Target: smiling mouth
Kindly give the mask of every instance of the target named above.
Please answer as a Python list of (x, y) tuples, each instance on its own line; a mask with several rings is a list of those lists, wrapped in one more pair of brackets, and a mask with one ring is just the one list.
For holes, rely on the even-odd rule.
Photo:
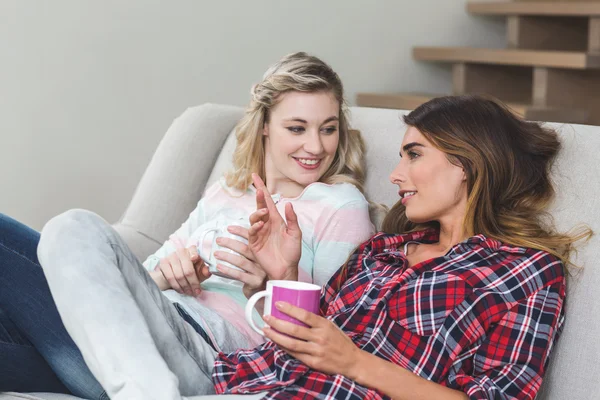
[(307, 169), (315, 169), (319, 167), (322, 161), (322, 159), (305, 158), (300, 158), (292, 157), (302, 168)]
[(400, 191), (399, 193), (401, 200), (401, 202), (404, 206), (408, 201), (408, 200), (415, 196), (418, 193), (415, 191)]

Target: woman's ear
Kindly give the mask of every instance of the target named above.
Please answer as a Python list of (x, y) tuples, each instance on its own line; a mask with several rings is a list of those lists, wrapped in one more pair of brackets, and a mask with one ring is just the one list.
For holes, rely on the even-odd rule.
[(263, 125), (263, 135), (265, 136), (269, 136), (269, 128), (268, 123), (265, 122)]

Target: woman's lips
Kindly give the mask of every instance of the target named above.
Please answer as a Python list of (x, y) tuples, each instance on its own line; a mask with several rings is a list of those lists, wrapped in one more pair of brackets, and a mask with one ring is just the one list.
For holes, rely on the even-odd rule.
[(415, 192), (414, 194), (407, 196), (406, 195), (406, 194), (403, 195), (401, 201), (401, 202), (404, 206), (412, 197), (416, 196), (417, 193)]
[[(301, 162), (299, 158), (292, 157), (294, 158), (294, 159), (297, 163), (299, 165), (303, 168), (309, 170), (317, 169), (320, 166), (322, 159), (316, 160), (317, 162), (313, 164), (306, 164)], [(305, 160), (315, 160), (313, 159), (302, 159)]]

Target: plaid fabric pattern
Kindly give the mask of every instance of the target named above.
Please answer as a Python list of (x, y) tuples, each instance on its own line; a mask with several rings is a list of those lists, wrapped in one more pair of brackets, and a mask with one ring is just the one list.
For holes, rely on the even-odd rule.
[[(400, 366), (426, 379), (463, 391), (472, 399), (533, 399), (539, 390), (550, 353), (564, 322), (565, 277), (561, 261), (544, 251), (510, 246), (479, 234), (455, 245), (446, 255), (409, 267), (401, 246), (408, 241), (431, 243), (438, 242), (438, 234), (434, 229), (401, 235), (377, 234), (354, 253), (345, 269), (341, 269), (333, 276), (324, 290), (321, 301), (321, 313), (341, 328), (359, 348)], [(341, 375), (328, 375), (312, 370), (284, 352), (270, 341), (254, 349), (218, 355), (212, 377), (218, 393), (249, 393), (268, 391), (267, 399), (311, 398), (382, 399), (388, 398), (381, 393), (360, 385)]]

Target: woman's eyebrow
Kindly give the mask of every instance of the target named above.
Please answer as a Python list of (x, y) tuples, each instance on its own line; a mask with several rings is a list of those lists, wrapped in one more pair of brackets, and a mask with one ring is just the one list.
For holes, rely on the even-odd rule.
[(329, 122), (335, 121), (339, 121), (339, 118), (335, 116), (332, 116), (328, 118), (321, 124), (325, 124)]
[[(290, 117), (292, 118), (287, 118), (282, 121), (287, 122), (298, 122), (306, 124), (309, 122), (304, 119), (299, 117)], [(325, 124), (329, 122), (335, 121), (339, 121), (339, 118), (336, 116), (331, 116), (322, 122), (321, 125)]]
[(403, 146), (402, 150), (401, 150), (400, 154), (401, 156), (402, 152), (406, 152), (411, 149), (415, 147), (426, 147), (422, 144), (417, 142), (412, 142)]

